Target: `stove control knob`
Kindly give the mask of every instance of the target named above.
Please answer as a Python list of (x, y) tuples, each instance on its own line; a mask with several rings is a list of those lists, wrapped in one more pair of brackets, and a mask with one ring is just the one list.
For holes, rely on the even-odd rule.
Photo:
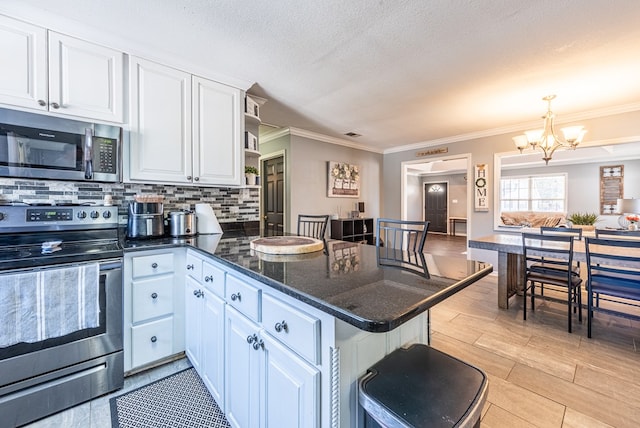
[(80, 211), (77, 213), (77, 217), (80, 219), (83, 219), (87, 217), (87, 213), (84, 211)]
[(100, 215), (98, 211), (93, 211), (90, 213), (90, 217), (93, 219), (95, 219), (99, 218)]
[(104, 211), (102, 215), (104, 217), (102, 218), (109, 219), (111, 216), (111, 212), (109, 211)]

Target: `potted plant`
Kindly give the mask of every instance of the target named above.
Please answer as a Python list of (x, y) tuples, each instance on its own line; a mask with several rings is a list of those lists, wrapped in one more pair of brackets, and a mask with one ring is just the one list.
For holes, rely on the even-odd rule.
[(245, 173), (246, 181), (247, 185), (256, 185), (256, 178), (259, 173), (259, 172), (256, 167), (250, 166), (245, 166)]
[(594, 230), (595, 228), (595, 224), (598, 220), (598, 214), (584, 212), (586, 213), (576, 213), (572, 214), (568, 217), (568, 221), (575, 227), (581, 228), (585, 231)]

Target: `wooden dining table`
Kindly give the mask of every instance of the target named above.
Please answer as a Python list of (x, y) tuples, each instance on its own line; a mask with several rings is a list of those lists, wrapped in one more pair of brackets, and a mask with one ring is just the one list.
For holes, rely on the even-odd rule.
[[(498, 233), (478, 238), (470, 239), (467, 244), (471, 248), (496, 251), (498, 252), (498, 304), (499, 308), (508, 309), (509, 305), (509, 298), (516, 294), (520, 293), (523, 288), (524, 268), (523, 259), (522, 234)], [(574, 241), (573, 252), (573, 260), (581, 262), (586, 262), (586, 254), (585, 239)]]

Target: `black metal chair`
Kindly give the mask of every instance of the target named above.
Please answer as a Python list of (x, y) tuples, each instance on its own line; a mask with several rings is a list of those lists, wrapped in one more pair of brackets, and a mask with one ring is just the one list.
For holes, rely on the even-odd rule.
[(385, 247), (416, 252), (423, 252), (430, 221), (414, 221), (379, 218), (376, 224), (376, 246), (380, 247), (383, 242)]
[(636, 238), (640, 237), (640, 230), (632, 231), (627, 230), (611, 229), (595, 229), (595, 238), (602, 238), (613, 237), (613, 239), (624, 238)]
[[(550, 235), (550, 234), (564, 236), (572, 236), (576, 240), (582, 240), (583, 229), (579, 228), (559, 227), (555, 227), (542, 226), (540, 229), (540, 233)], [(577, 261), (572, 264), (571, 268), (572, 274), (580, 276), (580, 262)], [(547, 268), (553, 268), (555, 269), (564, 270), (564, 266), (551, 266), (547, 265)], [(540, 284), (540, 293), (543, 297), (544, 293), (544, 284)]]
[[(640, 240), (619, 239), (585, 238), (586, 244), (586, 255), (588, 267), (587, 293), (588, 325), (588, 337), (591, 338), (593, 312), (597, 311), (639, 320), (640, 316), (622, 311), (609, 308), (603, 308), (599, 303), (605, 301), (621, 308), (628, 306), (640, 307)], [(594, 306), (594, 297), (598, 300), (598, 304)]]
[(312, 215), (300, 214), (298, 217), (297, 232), (298, 236), (304, 236), (322, 240), (324, 240), (329, 217), (329, 215)]
[[(551, 301), (559, 301), (567, 304), (568, 316), (568, 332), (572, 332), (572, 313), (577, 310), (580, 323), (582, 319), (582, 306), (581, 287), (582, 279), (573, 272), (573, 246), (575, 239), (572, 235), (550, 235), (522, 233), (524, 268), (524, 291), (523, 319), (526, 320), (527, 312), (527, 292), (531, 290), (531, 310), (535, 311), (535, 297), (538, 296)], [(540, 294), (536, 294), (536, 284), (551, 286), (555, 289), (567, 293), (566, 300)]]
[(365, 412), (365, 427), (479, 427), (481, 412), (486, 400), (488, 385), (487, 375), (478, 368), (447, 354), (423, 344), (414, 344), (407, 348), (397, 349), (372, 366), (359, 382), (358, 389), (358, 400)]

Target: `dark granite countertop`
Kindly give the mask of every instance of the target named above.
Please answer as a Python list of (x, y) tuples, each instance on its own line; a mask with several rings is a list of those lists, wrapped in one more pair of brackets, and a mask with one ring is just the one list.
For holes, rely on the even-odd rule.
[[(250, 241), (259, 237), (241, 230), (232, 230), (220, 235), (202, 235), (186, 238), (163, 238), (148, 240), (123, 240), (124, 251), (147, 250), (180, 246), (189, 246), (209, 255), (222, 264), (277, 290), (330, 314), (362, 330), (373, 332), (385, 332), (395, 328), (493, 271), (491, 265), (474, 261), (428, 254), (421, 255), (341, 241), (328, 241), (323, 251), (298, 255), (272, 255), (256, 252), (250, 249)], [(399, 257), (405, 262), (396, 263)]]

